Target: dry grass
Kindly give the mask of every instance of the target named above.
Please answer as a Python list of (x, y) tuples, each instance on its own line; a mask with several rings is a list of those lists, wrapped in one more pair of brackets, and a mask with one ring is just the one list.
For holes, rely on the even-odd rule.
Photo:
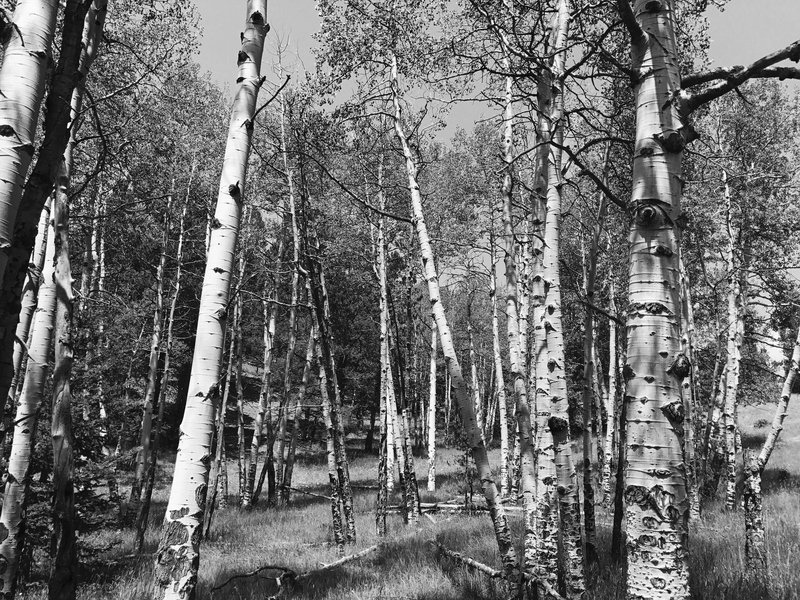
[[(439, 556), (427, 541), (436, 535), (444, 544), (491, 565), (500, 563), (487, 517), (436, 515), (436, 525), (423, 518), (421, 531), (410, 535), (397, 514), (389, 520), (392, 540), (372, 554), (333, 571), (310, 577), (298, 585), (291, 597), (300, 600), (343, 600), (410, 599), (421, 600), (492, 599), (505, 597), (499, 584)], [(743, 562), (744, 525), (741, 511), (726, 514), (717, 504), (708, 508), (702, 526), (693, 533), (691, 553), (693, 597), (698, 600), (786, 600), (800, 598), (800, 534), (797, 516), (800, 512), (800, 432), (791, 428), (799, 420), (792, 414), (765, 476), (765, 514), (768, 537), (770, 570), (769, 589), (744, 575)], [(271, 563), (302, 573), (338, 558), (331, 545), (330, 508), (323, 499), (295, 494), (290, 509), (267, 509), (262, 506), (246, 514), (233, 507), (217, 513), (211, 537), (203, 544), (198, 599), (211, 599), (210, 589), (233, 576)], [(100, 548), (117, 543), (82, 574), (85, 580), (78, 597), (82, 600), (144, 600), (150, 598), (151, 558), (121, 559), (132, 552), (131, 532), (107, 531), (81, 541)], [(602, 554), (602, 565), (588, 595), (590, 600), (623, 600), (624, 574)], [(262, 600), (277, 592), (274, 580), (254, 577), (239, 580), (214, 594), (213, 599)], [(457, 451), (447, 450), (440, 452), (438, 490), (434, 497), (443, 500), (463, 495)], [(373, 518), (374, 490), (356, 490), (358, 543), (353, 552), (377, 543)], [(327, 475), (321, 456), (305, 454), (297, 467), (295, 486), (324, 494)], [(770, 418), (771, 407), (744, 409), (741, 416), (745, 444), (759, 444), (767, 429), (753, 427), (760, 418)], [(163, 471), (156, 499), (157, 504), (147, 541), (147, 551), (153, 552), (157, 543), (157, 527), (163, 513), (170, 473)], [(373, 484), (376, 458), (355, 456), (351, 465), (354, 484)], [(610, 547), (610, 515), (601, 510), (598, 514), (601, 549)], [(24, 597), (33, 600), (47, 597), (44, 590), (30, 587)], [(236, 471), (230, 470), (231, 491), (236, 490)], [(511, 517), (519, 539), (520, 517)], [(419, 461), (418, 472), (427, 472), (426, 461)]]

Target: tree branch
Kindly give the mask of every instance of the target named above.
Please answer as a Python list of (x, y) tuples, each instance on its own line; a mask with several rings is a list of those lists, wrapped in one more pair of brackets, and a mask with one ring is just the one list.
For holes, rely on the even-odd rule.
[(622, 21), (629, 33), (634, 43), (644, 38), (645, 34), (635, 17), (634, 13), (630, 4), (629, 0), (617, 0), (618, 10)]
[[(800, 59), (800, 39), (786, 47), (761, 58), (746, 67), (737, 66), (727, 69), (717, 69), (709, 72), (696, 75), (691, 75), (684, 80), (684, 89), (679, 93), (685, 97), (685, 111), (687, 115), (703, 105), (738, 87), (749, 79), (770, 77), (800, 79), (800, 72), (797, 68), (785, 67), (770, 68), (775, 64), (787, 59), (797, 63)], [(698, 93), (687, 93), (685, 88), (716, 79), (725, 79)]]

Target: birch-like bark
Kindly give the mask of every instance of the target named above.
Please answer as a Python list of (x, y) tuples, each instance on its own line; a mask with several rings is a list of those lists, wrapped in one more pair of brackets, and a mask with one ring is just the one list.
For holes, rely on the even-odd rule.
[(177, 600), (193, 596), (195, 592), (200, 548), (200, 529), (203, 519), (211, 444), (223, 352), (224, 327), (240, 219), (257, 95), (262, 82), (259, 71), (267, 27), (265, 0), (248, 0), (246, 29), (241, 38), (241, 49), (238, 55), (238, 71), (236, 95), (234, 100), (214, 222), (219, 225), (212, 230), (201, 296), (197, 331), (186, 407), (180, 429), (180, 438), (164, 526), (156, 559), (154, 599)]
[[(243, 375), (242, 321), (244, 307), (243, 290), (239, 289), (236, 298), (236, 317), (234, 327), (235, 348), (236, 348), (234, 359), (236, 375), (237, 411), (237, 448), (239, 505), (245, 509), (249, 508), (250, 497), (247, 491), (247, 475), (249, 468), (248, 460), (249, 456), (246, 452), (244, 424), (245, 411), (244, 400)], [(240, 248), (237, 280), (240, 288), (243, 286), (245, 281), (245, 273), (247, 262), (247, 243), (242, 243)], [(248, 207), (244, 207), (245, 228), (249, 227), (250, 215)]]
[(69, 249), (69, 217), (68, 194), (69, 172), (64, 164), (55, 192), (54, 212), (56, 305), (55, 322), (55, 358), (53, 376), (53, 394), (51, 430), (53, 458), (52, 531), (50, 550), (52, 560), (48, 585), (48, 597), (52, 600), (75, 600), (78, 581), (78, 558), (74, 485), (74, 445), (71, 410), (72, 398), (70, 383), (73, 361), (73, 337), (72, 324), (74, 300)]
[[(235, 333), (239, 320), (238, 305), (235, 305), (233, 321), (227, 335), (230, 339), (229, 344), (228, 359), (225, 376), (225, 385), (220, 406), (216, 415), (215, 448), (214, 460), (211, 468), (208, 486), (209, 491), (202, 535), (207, 538), (209, 534), (214, 512), (217, 506), (222, 509), (227, 507), (227, 466), (225, 440), (225, 429), (228, 404), (232, 383), (237, 340)], [(216, 500), (220, 496), (218, 505)]]
[(172, 201), (172, 194), (168, 197), (164, 215), (161, 252), (156, 272), (156, 301), (153, 316), (153, 326), (148, 367), (148, 375), (142, 407), (142, 419), (140, 429), (140, 449), (136, 457), (136, 465), (127, 512), (129, 524), (137, 517), (140, 507), (142, 486), (144, 482), (149, 459), (152, 437), (153, 410), (157, 384), (159, 380), (158, 369), (161, 344), (164, 304), (164, 276), (169, 239), (170, 213)]
[[(689, 373), (688, 359), (681, 353), (680, 334), (679, 222), (682, 179), (681, 161), (684, 142), (680, 131), (682, 124), (672, 95), (680, 89), (680, 71), (675, 39), (673, 5), (670, 0), (655, 3), (648, 0), (635, 0), (632, 10), (640, 30), (632, 40), (632, 69), (640, 74), (634, 86), (637, 110), (631, 212), (627, 331), (626, 393), (626, 460), (625, 483), (627, 567), (627, 596), (661, 600), (681, 600), (689, 597), (688, 568), (688, 504), (683, 457), (683, 406), (680, 383)], [(627, 0), (619, 0), (620, 11), (629, 16), (631, 9)]]
[(744, 513), (746, 534), (745, 547), (745, 565), (747, 569), (763, 578), (767, 576), (766, 534), (763, 521), (763, 502), (761, 484), (761, 478), (782, 431), (790, 400), (800, 374), (800, 331), (798, 331), (780, 398), (777, 405), (770, 430), (760, 451), (757, 456), (751, 456), (746, 465), (744, 492)]
[(723, 171), (726, 208), (726, 225), (728, 241), (726, 256), (726, 265), (729, 277), (727, 300), (728, 316), (726, 386), (723, 416), (725, 432), (726, 483), (725, 509), (731, 511), (736, 509), (736, 449), (738, 389), (740, 374), (741, 350), (744, 333), (744, 315), (746, 304), (741, 283), (742, 278), (736, 258), (736, 247), (739, 242), (738, 228), (734, 224), (733, 205), (727, 178), (727, 172)]
[[(388, 498), (390, 492), (393, 466), (390, 468), (393, 449), (390, 443), (392, 424), (388, 404), (388, 387), (391, 383), (391, 372), (389, 342), (389, 325), (385, 239), (385, 221), (383, 215), (380, 215), (377, 230), (375, 271), (377, 276), (379, 289), (380, 381), (380, 445), (378, 471), (378, 491), (376, 509), (376, 528), (378, 536), (385, 536), (387, 532), (386, 521)], [(383, 155), (381, 155), (378, 164), (378, 199), (380, 210), (385, 211), (385, 198), (383, 190)]]
[[(22, 292), (42, 210), (56, 183), (63, 161), (67, 161), (67, 172), (72, 168), (71, 145), (80, 122), (75, 123), (75, 115), (80, 114), (86, 78), (100, 42), (106, 9), (106, 0), (87, 2), (79, 0), (66, 0), (63, 13), (63, 25), (58, 62), (49, 82), (49, 91), (44, 110), (44, 134), (36, 154), (36, 161), (22, 188), (14, 190), (23, 181), (5, 177), (0, 188), (13, 194), (14, 213), (7, 212), (1, 218), (0, 229), (12, 227), (13, 236), (0, 257), (3, 269), (0, 273), (0, 402), (3, 410), (13, 376), (14, 336), (19, 315)], [(4, 91), (0, 111), (9, 118), (9, 108), (23, 120), (32, 118), (31, 127), (35, 130), (40, 106), (13, 107), (18, 95), (40, 94), (39, 90), (20, 83), (26, 81), (31, 85), (44, 87), (44, 82), (32, 81), (31, 74), (13, 73), (12, 63), (35, 61), (41, 69), (50, 68), (50, 43), (52, 31), (46, 34), (44, 30), (53, 28), (58, 3), (50, 0), (26, 0), (17, 4), (13, 19), (25, 20), (25, 28), (15, 28), (9, 47), (14, 46), (14, 60), (0, 68), (0, 88)], [(24, 180), (34, 146), (25, 141), (28, 132), (14, 129), (8, 118), (0, 117), (9, 127), (1, 142), (17, 147), (0, 151), (7, 160), (20, 150), (25, 164), (18, 172)], [(22, 58), (22, 54), (30, 54), (29, 58)], [(31, 18), (39, 23), (35, 26)]]
[(176, 269), (174, 279), (174, 289), (167, 319), (167, 328), (164, 346), (164, 355), (162, 376), (159, 391), (157, 416), (150, 453), (150, 462), (146, 476), (140, 508), (136, 520), (136, 552), (141, 553), (144, 546), (144, 538), (148, 526), (151, 503), (157, 467), (158, 455), (160, 448), (166, 402), (166, 397), (170, 374), (170, 365), (176, 307), (180, 293), (183, 263), (184, 240), (186, 216), (190, 200), (191, 187), (197, 163), (193, 160), (185, 197), (179, 220), (179, 232), (176, 253)]
[(427, 435), (428, 473), (427, 490), (430, 492), (436, 492), (436, 416), (437, 414), (436, 405), (437, 345), (438, 337), (435, 321), (431, 325), (431, 347), (429, 381), (429, 391)]
[[(523, 568), (526, 573), (536, 574), (538, 567), (536, 513), (536, 477), (533, 433), (531, 429), (531, 417), (527, 393), (526, 368), (522, 346), (523, 340), (520, 329), (519, 301), (521, 294), (519, 289), (516, 259), (519, 254), (513, 224), (513, 167), (514, 163), (513, 128), (513, 80), (507, 76), (503, 136), (503, 149), (504, 171), (501, 189), (503, 204), (502, 213), (504, 250), (505, 256), (507, 334), (508, 338), (511, 373), (513, 383), (517, 429), (517, 443), (520, 465), (520, 485), (522, 494), (525, 531)], [(497, 323), (495, 294), (493, 292), (493, 328), (495, 332), (495, 358), (498, 372), (502, 373)], [(494, 289), (494, 259), (492, 251), (492, 285)], [(506, 65), (510, 68), (510, 60), (506, 58)]]
[(18, 384), (22, 377), (21, 369), (26, 354), (25, 345), (27, 345), (34, 314), (37, 305), (38, 291), (41, 282), (47, 244), (50, 216), (50, 200), (49, 198), (40, 216), (34, 249), (23, 288), (22, 303), (19, 320), (16, 329), (13, 361), (14, 375), (10, 388), (8, 400), (13, 401)]
[(47, 377), (50, 351), (52, 345), (56, 304), (55, 259), (55, 233), (52, 228), (48, 237), (44, 271), (33, 327), (30, 337), (28, 362), (22, 389), (15, 412), (13, 437), (8, 462), (8, 473), (0, 518), (0, 525), (7, 535), (0, 543), (0, 561), (5, 567), (0, 576), (1, 592), (4, 597), (14, 598), (20, 559), (24, 546), (25, 512), (30, 481), (31, 459), (35, 442), (36, 427)]
[(297, 317), (297, 305), (299, 301), (300, 236), (298, 227), (294, 185), (294, 172), (289, 159), (286, 130), (286, 102), (285, 95), (281, 94), (280, 100), (281, 104), (281, 151), (288, 191), (288, 205), (292, 236), (292, 275), (286, 357), (284, 365), (284, 391), (279, 413), (279, 430), (278, 435), (279, 443), (276, 463), (277, 485), (281, 488), (284, 466), (284, 453), (287, 442), (287, 423), (289, 416), (289, 405), (291, 401), (291, 372), (296, 343)]
[(497, 404), (499, 410), (500, 432), (500, 493), (502, 498), (508, 497), (510, 476), (509, 469), (509, 440), (507, 406), (500, 339), (497, 293), (497, 272), (498, 266), (495, 255), (494, 235), (492, 231), (490, 242), (491, 255), (490, 294), (492, 305), (492, 325), (494, 368), (496, 386)]
[[(598, 562), (595, 517), (595, 505), (592, 431), (593, 381), (597, 374), (597, 366), (595, 362), (595, 338), (594, 303), (598, 256), (600, 249), (600, 239), (604, 230), (604, 223), (608, 208), (608, 201), (605, 194), (601, 194), (597, 217), (585, 266), (584, 292), (587, 304), (584, 310), (584, 344), (583, 348), (584, 358), (582, 404), (583, 427), (582, 436), (583, 462), (583, 485), (584, 533), (585, 555), (588, 568)], [(603, 165), (603, 182), (607, 183), (609, 166), (610, 144), (607, 144), (604, 154)]]
[(471, 305), (472, 299), (471, 297), (467, 307), (467, 330), (471, 385), (472, 398), (478, 426), (485, 443), (483, 402), (478, 377), (478, 369), (471, 322)]
[[(617, 418), (617, 371), (618, 367), (617, 360), (617, 322), (613, 319), (609, 319), (609, 346), (608, 385), (605, 396), (606, 426), (604, 444), (604, 450), (605, 460), (603, 464), (602, 482), (603, 498), (603, 505), (608, 508), (612, 503), (611, 486), (612, 459)], [(609, 310), (612, 316), (617, 317), (617, 311), (614, 282), (612, 280), (609, 286)]]
[(303, 373), (300, 387), (298, 391), (293, 410), (290, 414), (289, 427), (289, 441), (282, 483), (281, 501), (285, 504), (289, 503), (299, 430), (299, 421), (308, 386), (310, 381), (312, 363), (314, 352), (313, 332), (310, 332), (308, 341)]
[(687, 356), (691, 369), (688, 377), (684, 378), (682, 385), (685, 418), (684, 425), (684, 444), (687, 490), (690, 506), (690, 521), (698, 522), (700, 518), (700, 500), (696, 441), (697, 421), (697, 398), (696, 387), (699, 373), (696, 361), (695, 344), (695, 329), (689, 276), (681, 257), (680, 263), (681, 281), (682, 321), (681, 326), (682, 330), (681, 341), (683, 353)]
[[(260, 495), (264, 480), (268, 476), (268, 498), (273, 499), (275, 486), (274, 451), (274, 432), (270, 396), (272, 373), (272, 359), (276, 327), (278, 293), (285, 243), (284, 228), (282, 227), (276, 254), (275, 275), (272, 286), (271, 302), (267, 300), (268, 282), (264, 283), (264, 299), (262, 303), (264, 324), (263, 337), (263, 372), (259, 396), (259, 403), (251, 451), (250, 471), (248, 475), (248, 487), (252, 492), (251, 504), (255, 505)], [(259, 448), (264, 438), (263, 428), (267, 427), (267, 450), (263, 467), (256, 486), (255, 478)], [(283, 215), (284, 202), (280, 202), (278, 214)], [(262, 211), (262, 222), (267, 223), (266, 212)]]
[(54, 36), (59, 2), (55, 0), (20, 0), (16, 5), (9, 31), (11, 35), (4, 48), (2, 64), (0, 68), (0, 87), (3, 91), (0, 101), (0, 285), (9, 259), (9, 252), (13, 239), (15, 220), (22, 196), (23, 187), (34, 153), (35, 138), (39, 115), (45, 88), (48, 67), (52, 58), (51, 48)]
[(331, 413), (331, 402), (324, 357), (321, 346), (321, 335), (317, 326), (318, 321), (315, 308), (312, 302), (313, 331), (314, 343), (318, 366), (318, 376), (324, 424), (326, 429), (326, 449), (332, 519), (332, 527), (338, 554), (343, 554), (346, 540), (342, 516), (342, 504), (340, 480), (338, 475), (335, 438), (336, 434), (335, 427)]
[[(545, 228), (543, 260), (543, 274), (546, 292), (544, 318), (544, 327), (546, 336), (550, 407), (551, 413), (548, 423), (553, 438), (555, 466), (563, 541), (567, 563), (565, 576), (566, 598), (581, 598), (585, 591), (585, 578), (581, 532), (580, 508), (577, 486), (577, 475), (573, 464), (570, 438), (561, 307), (560, 267), (559, 260), (561, 205), (561, 149), (551, 144), (547, 161), (547, 210)], [(541, 101), (539, 109), (544, 111), (546, 130), (542, 135), (546, 140), (555, 139), (560, 145), (563, 139), (563, 127), (561, 120), (564, 114), (563, 81), (565, 70), (565, 57), (570, 15), (570, 9), (568, 0), (560, 0), (552, 39), (553, 51), (552, 66), (542, 79), (550, 79), (550, 85), (545, 82), (539, 86)]]
[(520, 578), (520, 568), (504, 508), (501, 503), (497, 488), (492, 476), (488, 456), (480, 428), (477, 422), (473, 404), (469, 397), (466, 385), (456, 353), (451, 332), (441, 300), (439, 280), (425, 220), (420, 189), (417, 177), (417, 166), (403, 126), (399, 84), (397, 73), (397, 57), (392, 55), (391, 82), (394, 129), (404, 155), (414, 222), (422, 258), (424, 275), (434, 316), (439, 333), (442, 350), (452, 382), (465, 433), (465, 437), (476, 464), (483, 492), (492, 521), (504, 570), (511, 584), (511, 593), (516, 595)]
[(330, 308), (322, 263), (319, 262), (320, 250), (312, 227), (310, 232), (313, 242), (314, 258), (309, 257), (308, 268), (310, 281), (311, 299), (314, 309), (313, 317), (315, 318), (319, 332), (319, 349), (324, 359), (330, 407), (330, 416), (334, 430), (334, 446), (336, 465), (345, 524), (345, 536), (348, 544), (354, 544), (356, 540), (355, 515), (347, 455), (345, 445), (345, 433), (341, 410), (342, 405), (333, 348), (333, 334), (330, 322)]

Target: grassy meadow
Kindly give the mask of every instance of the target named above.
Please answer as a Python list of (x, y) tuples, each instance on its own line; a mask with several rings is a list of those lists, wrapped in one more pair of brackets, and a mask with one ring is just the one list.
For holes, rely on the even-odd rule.
[[(504, 598), (504, 585), (440, 556), (429, 542), (434, 537), (447, 546), (493, 566), (500, 565), (488, 516), (435, 515), (432, 521), (424, 517), (416, 534), (405, 527), (399, 514), (389, 514), (390, 539), (376, 552), (343, 566), (302, 580), (285, 596), (302, 600), (457, 600)], [(764, 477), (766, 526), (768, 537), (770, 576), (766, 584), (748, 579), (743, 570), (744, 523), (741, 511), (725, 514), (718, 503), (708, 507), (701, 525), (692, 529), (691, 554), (693, 597), (699, 600), (788, 600), (800, 598), (800, 420), (800, 405), (793, 406), (783, 435)], [(300, 574), (338, 559), (331, 542), (330, 507), (324, 499), (295, 493), (289, 508), (267, 509), (262, 503), (252, 512), (239, 512), (231, 495), (231, 508), (217, 511), (211, 536), (202, 545), (198, 599), (264, 600), (278, 594), (274, 571), (236, 580), (220, 590), (211, 590), (236, 574), (247, 573), (267, 564), (291, 569)], [(90, 563), (82, 568), (83, 584), (78, 596), (83, 600), (149, 600), (153, 557), (172, 470), (166, 460), (162, 466), (144, 556), (132, 556), (133, 538), (131, 531), (109, 530), (81, 538), (81, 545), (95, 549)], [(597, 507), (601, 565), (590, 586), (588, 600), (623, 600), (624, 576), (621, 567), (609, 563), (611, 513)], [(457, 450), (441, 450), (437, 466), (437, 492), (433, 495), (426, 490), (427, 458), (416, 459), (423, 501), (463, 498), (464, 483)], [(295, 487), (326, 495), (326, 467), (322, 451), (305, 447), (301, 452), (295, 472)], [(377, 544), (374, 522), (375, 490), (355, 489), (358, 543), (349, 553)], [(757, 447), (763, 442), (767, 429), (762, 420), (771, 420), (772, 406), (743, 408), (740, 415), (744, 446)], [(351, 474), (355, 486), (374, 485), (377, 459), (352, 449)], [(46, 589), (39, 583), (25, 588), (23, 597), (33, 600), (46, 599)], [(230, 492), (236, 492), (237, 475), (234, 462), (229, 465)], [(519, 540), (522, 531), (519, 512), (510, 515)], [(492, 453), (494, 466), (499, 461), (496, 450)]]

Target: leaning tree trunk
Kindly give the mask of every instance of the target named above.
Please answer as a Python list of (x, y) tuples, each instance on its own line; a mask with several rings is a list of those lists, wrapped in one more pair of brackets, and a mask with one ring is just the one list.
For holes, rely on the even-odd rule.
[(162, 375), (159, 391), (157, 418), (150, 453), (150, 462), (145, 479), (145, 485), (142, 496), (142, 500), (136, 520), (136, 552), (141, 554), (144, 544), (144, 538), (148, 525), (153, 490), (161, 441), (161, 434), (164, 423), (164, 413), (170, 373), (170, 360), (172, 348), (175, 313), (180, 292), (183, 261), (184, 240), (186, 216), (190, 200), (191, 187), (196, 165), (193, 161), (185, 198), (179, 221), (179, 233), (176, 254), (176, 269), (174, 283), (174, 290), (167, 319), (167, 329), (164, 347), (164, 357)]
[(53, 457), (53, 481), (52, 504), (53, 531), (50, 545), (52, 561), (48, 586), (48, 597), (52, 600), (72, 600), (76, 599), (78, 557), (76, 533), (76, 518), (74, 488), (74, 445), (71, 410), (72, 398), (70, 383), (73, 361), (73, 337), (72, 324), (74, 301), (69, 250), (69, 220), (68, 191), (69, 173), (64, 165), (56, 190), (54, 207), (55, 245), (55, 273), (57, 304), (55, 318), (55, 364), (53, 374), (53, 397), (51, 430)]
[(55, 0), (21, 0), (16, 4), (11, 24), (7, 29), (10, 36), (4, 47), (2, 64), (0, 68), (0, 87), (3, 91), (0, 102), (0, 286), (7, 266), (14, 233), (15, 218), (22, 198), (23, 186), (34, 154), (36, 133), (41, 105), (44, 94), (49, 65), (52, 58), (51, 48), (54, 36), (59, 2)]
[(617, 0), (621, 13), (636, 20), (641, 31), (632, 41), (632, 69), (640, 74), (635, 83), (636, 130), (631, 211), (627, 330), (627, 360), (625, 366), (626, 451), (625, 490), (627, 551), (627, 597), (657, 600), (680, 600), (689, 598), (688, 537), (688, 503), (683, 460), (683, 406), (680, 383), (689, 373), (688, 359), (681, 353), (680, 318), (681, 311), (679, 267), (682, 172), (681, 163), (684, 142), (680, 131), (682, 126), (672, 95), (680, 89), (679, 65), (673, 23), (672, 1), (635, 0), (632, 12), (627, 0)]
[(127, 510), (126, 521), (131, 525), (138, 515), (141, 501), (141, 493), (149, 461), (149, 454), (151, 446), (152, 434), (153, 409), (158, 381), (158, 370), (161, 344), (164, 304), (164, 274), (169, 241), (170, 212), (172, 200), (172, 194), (167, 199), (163, 223), (162, 244), (159, 262), (156, 271), (156, 299), (153, 317), (153, 328), (148, 367), (148, 376), (142, 406), (142, 419), (140, 429), (140, 448), (136, 457), (136, 467)]
[[(20, 309), (20, 300), (42, 210), (56, 183), (63, 161), (67, 161), (67, 171), (71, 169), (71, 152), (68, 141), (73, 140), (80, 123), (73, 123), (74, 115), (80, 114), (84, 88), (90, 66), (97, 52), (106, 12), (106, 0), (96, 0), (92, 3), (79, 0), (67, 0), (64, 9), (59, 59), (51, 78), (44, 113), (44, 135), (37, 149), (36, 162), (22, 189), (14, 191), (12, 187), (22, 185), (34, 146), (26, 141), (27, 128), (15, 128), (16, 119), (32, 119), (31, 127), (35, 130), (40, 108), (26, 101), (26, 107), (13, 106), (22, 96), (41, 94), (45, 82), (33, 81), (29, 68), (12, 72), (18, 58), (24, 62), (35, 61), (38, 69), (50, 68), (50, 42), (58, 3), (51, 0), (25, 0), (18, 3), (14, 15), (14, 21), (25, 25), (14, 29), (5, 54), (13, 46), (14, 60), (3, 63), (0, 69), (0, 87), (3, 91), (0, 107), (12, 102), (12, 113), (0, 108), (0, 115), (17, 115), (1, 123), (13, 137), (0, 136), (18, 149), (2, 151), (1, 163), (22, 150), (22, 160), (15, 169), (18, 173), (4, 177), (1, 187), (13, 195), (5, 197), (16, 207), (6, 214), (0, 227), (13, 227), (13, 238), (0, 257), (0, 344), (0, 413), (4, 411), (13, 373), (14, 337)], [(19, 85), (26, 80), (34, 87)]]
[(326, 379), (330, 404), (330, 416), (334, 430), (334, 444), (337, 472), (340, 488), (342, 505), (345, 521), (345, 536), (348, 544), (354, 544), (356, 540), (355, 515), (352, 490), (345, 441), (345, 433), (342, 415), (342, 402), (337, 377), (336, 363), (333, 351), (334, 341), (330, 319), (330, 307), (322, 264), (319, 259), (321, 252), (312, 225), (307, 224), (307, 232), (313, 240), (313, 257), (308, 256), (308, 276), (310, 280), (311, 303), (314, 307), (313, 317), (315, 318), (319, 332), (319, 350), (324, 360), (323, 365), (326, 371)]
[(456, 353), (451, 332), (441, 299), (439, 281), (424, 215), (420, 189), (417, 179), (417, 166), (403, 126), (396, 57), (393, 56), (391, 86), (394, 109), (393, 117), (395, 132), (403, 151), (415, 226), (420, 249), (430, 302), (440, 337), (441, 346), (451, 378), (465, 433), (465, 437), (478, 470), (483, 492), (492, 521), (505, 573), (511, 582), (512, 594), (517, 594), (520, 569), (507, 517), (491, 473), (491, 469), (481, 430), (477, 422), (473, 404), (470, 399), (467, 388)]
[(745, 567), (764, 580), (767, 575), (766, 536), (763, 519), (763, 502), (761, 484), (761, 477), (783, 429), (783, 424), (786, 417), (791, 396), (796, 387), (800, 369), (800, 330), (798, 333), (781, 394), (769, 433), (757, 457), (752, 457), (745, 466), (744, 507), (746, 536), (745, 541)]
[(39, 299), (28, 351), (29, 356), (22, 389), (16, 409), (12, 442), (8, 463), (8, 474), (0, 517), (0, 525), (7, 534), (0, 544), (0, 561), (5, 566), (0, 576), (2, 597), (14, 598), (20, 558), (25, 543), (25, 512), (30, 480), (30, 471), (39, 411), (41, 406), (48, 369), (49, 356), (53, 338), (54, 318), (56, 306), (55, 259), (55, 234), (52, 229), (48, 238), (43, 278), (39, 293)]
[(156, 559), (155, 590), (154, 597), (166, 600), (191, 599), (195, 594), (200, 547), (200, 528), (203, 520), (208, 473), (222, 359), (225, 318), (227, 312), (235, 248), (240, 224), (244, 188), (257, 95), (262, 82), (259, 72), (266, 30), (266, 0), (248, 0), (246, 29), (242, 36), (238, 60), (237, 90), (233, 106), (214, 222), (201, 295), (196, 339), (187, 399), (164, 526)]

